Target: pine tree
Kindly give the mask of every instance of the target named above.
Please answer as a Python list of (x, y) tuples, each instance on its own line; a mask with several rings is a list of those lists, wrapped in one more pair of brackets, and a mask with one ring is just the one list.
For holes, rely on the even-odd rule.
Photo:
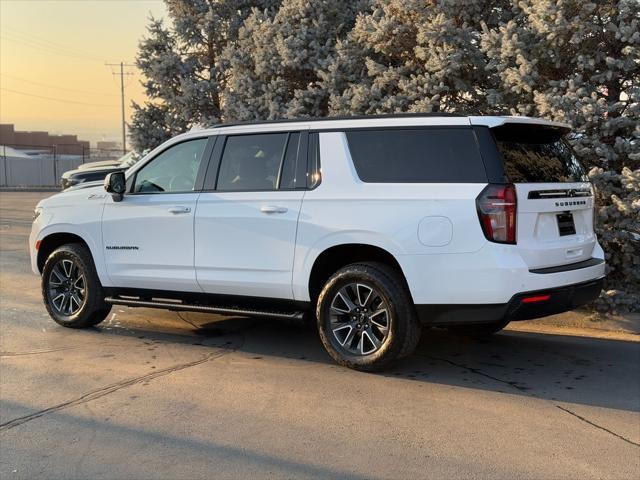
[(611, 0), (594, 3), (577, 0), (522, 0), (513, 5), (512, 18), (495, 29), (483, 24), (482, 49), (487, 57), (487, 70), (498, 75), (499, 83), (489, 90), (489, 96), (493, 109), (499, 112), (542, 117), (570, 123), (574, 128), (573, 145), (588, 165), (609, 168), (620, 172), (624, 165), (634, 169), (640, 168), (640, 145), (637, 140), (640, 128), (640, 3), (636, 0)]
[(222, 54), (227, 45), (235, 40), (245, 18), (251, 13), (253, 8), (268, 9), (280, 2), (276, 0), (166, 0), (169, 20), (168, 25), (157, 19), (151, 19), (146, 36), (141, 40), (136, 62), (144, 77), (143, 83), (148, 100), (144, 105), (133, 104), (134, 112), (130, 130), (132, 144), (139, 150), (156, 147), (161, 142), (195, 124), (206, 124), (218, 122), (222, 117), (221, 95), (226, 86), (226, 67)]
[(464, 2), (464, 8), (457, 1), (419, 0), (377, 0), (370, 14), (361, 14), (344, 41), (338, 42), (337, 53), (324, 77), (326, 87), (330, 92), (330, 111), (337, 114), (368, 114), (390, 112), (446, 112), (467, 111), (482, 112), (486, 105), (484, 91), (492, 80), (485, 71), (485, 59), (480, 47), (480, 18), (494, 24), (501, 18), (501, 2), (480, 0)]
[(337, 39), (349, 30), (354, 22), (357, 12), (366, 7), (369, 2), (363, 1), (346, 2), (341, 0), (308, 1), (304, 0), (284, 0), (279, 9), (273, 12), (255, 10), (245, 21), (237, 42), (228, 47), (226, 54), (230, 68), (227, 88), (224, 93), (225, 120), (243, 120), (300, 117), (317, 117), (327, 115), (328, 94), (320, 84), (319, 75), (327, 66), (335, 47)]

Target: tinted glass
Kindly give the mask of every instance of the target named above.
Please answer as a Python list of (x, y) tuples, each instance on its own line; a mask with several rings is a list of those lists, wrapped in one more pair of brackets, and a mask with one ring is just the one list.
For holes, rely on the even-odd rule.
[(497, 128), (494, 132), (498, 149), (502, 157), (506, 174), (510, 181), (516, 183), (577, 182), (588, 180), (585, 170), (580, 164), (572, 149), (561, 137), (561, 131), (529, 126), (517, 128)]
[(207, 138), (201, 138), (180, 143), (169, 148), (158, 155), (136, 173), (134, 192), (139, 193), (169, 193), (193, 191), (197, 175), (207, 142)]
[(298, 133), (290, 133), (286, 153), (280, 176), (280, 181), (279, 188), (284, 189), (293, 189), (296, 187), (295, 182), (296, 162), (298, 153), (300, 134)]
[(451, 182), (466, 183), (486, 182), (486, 173), (471, 129), (453, 128), (427, 128), (423, 129), (357, 130), (346, 133), (352, 158), (359, 177), (363, 182), (382, 183), (447, 183)]
[(217, 186), (217, 190), (230, 191), (271, 190), (277, 189), (278, 176), (283, 159), (288, 133), (278, 133), (276, 134), (268, 134), (233, 136), (227, 138), (222, 156)]

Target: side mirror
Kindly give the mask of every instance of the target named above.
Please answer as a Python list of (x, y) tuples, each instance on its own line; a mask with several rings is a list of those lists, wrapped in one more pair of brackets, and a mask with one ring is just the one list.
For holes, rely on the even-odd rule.
[(111, 194), (114, 201), (118, 202), (122, 200), (126, 189), (126, 181), (124, 172), (120, 171), (116, 171), (108, 174), (105, 178), (104, 187), (107, 192)]

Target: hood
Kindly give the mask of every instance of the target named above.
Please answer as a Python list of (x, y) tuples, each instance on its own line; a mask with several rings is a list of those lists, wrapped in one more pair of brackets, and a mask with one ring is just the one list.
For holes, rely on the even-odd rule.
[(61, 192), (55, 194), (42, 200), (38, 203), (37, 207), (48, 208), (52, 208), (62, 206), (73, 206), (86, 201), (91, 197), (93, 200), (106, 198), (108, 194), (104, 189), (103, 182), (99, 181), (100, 182), (88, 182), (67, 189)]
[(99, 180), (97, 181), (93, 181), (85, 182), (72, 186), (65, 190), (65, 192), (91, 188), (98, 187), (102, 188), (102, 189), (104, 193), (104, 182), (103, 180)]

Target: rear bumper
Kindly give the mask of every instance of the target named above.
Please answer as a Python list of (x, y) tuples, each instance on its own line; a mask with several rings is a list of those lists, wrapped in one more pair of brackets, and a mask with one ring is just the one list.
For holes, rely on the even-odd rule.
[[(477, 324), (507, 320), (511, 321), (532, 319), (560, 313), (575, 309), (596, 299), (602, 289), (604, 277), (589, 281), (546, 289), (519, 293), (513, 296), (509, 302), (501, 304), (490, 304), (426, 305), (416, 305), (418, 315), (422, 323), (432, 325)], [(524, 299), (539, 298), (541, 301), (528, 302)]]
[(415, 304), (463, 304), (467, 305), (488, 304), (507, 304), (516, 295), (522, 292), (532, 292), (592, 281), (604, 277), (606, 268), (603, 251), (596, 242), (591, 251), (585, 246), (585, 251), (592, 260), (564, 265), (558, 268), (531, 269), (523, 259), (517, 246), (487, 243), (483, 248), (474, 252), (456, 254), (400, 255), (396, 256), (404, 274)]

